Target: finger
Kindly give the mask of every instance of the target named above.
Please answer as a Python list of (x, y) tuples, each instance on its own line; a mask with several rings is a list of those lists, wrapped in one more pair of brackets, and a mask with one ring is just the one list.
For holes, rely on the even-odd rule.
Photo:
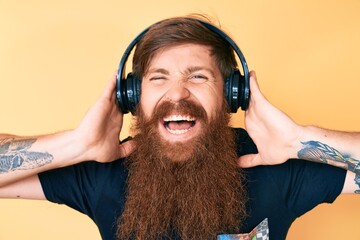
[(102, 94), (102, 98), (105, 98), (111, 101), (112, 100), (114, 100), (115, 96), (116, 79), (116, 74), (114, 74), (111, 79), (107, 84), (104, 89)]
[(257, 111), (263, 112), (264, 108), (265, 107), (269, 107), (267, 106), (271, 105), (269, 101), (267, 99), (262, 93), (258, 84), (256, 74), (254, 71), (251, 71), (250, 74), (250, 91), (251, 89), (250, 105), (248, 111), (248, 112)]
[(247, 168), (254, 167), (260, 165), (262, 165), (262, 162), (260, 157), (259, 154), (249, 154), (239, 157), (238, 161), (238, 165), (242, 168)]
[(135, 148), (135, 144), (133, 140), (128, 140), (130, 141), (127, 141), (119, 145), (119, 154), (118, 158), (123, 158), (127, 157), (133, 152)]
[(255, 107), (259, 93), (260, 90), (259, 89), (256, 78), (256, 74), (255, 71), (250, 71), (250, 97), (249, 106), (247, 110), (245, 112), (245, 116), (246, 116), (252, 112)]
[(251, 97), (255, 100), (260, 97), (262, 96), (257, 80), (256, 74), (255, 71), (251, 71), (250, 74), (250, 87)]

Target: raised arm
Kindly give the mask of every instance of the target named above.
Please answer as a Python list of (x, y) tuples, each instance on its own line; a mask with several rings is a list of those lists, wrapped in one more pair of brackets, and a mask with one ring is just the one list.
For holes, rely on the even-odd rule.
[[(70, 165), (85, 161), (92, 160), (100, 162), (108, 162), (128, 155), (131, 151), (131, 141), (119, 145), (119, 136), (123, 121), (123, 116), (119, 111), (115, 103), (115, 75), (108, 84), (100, 97), (87, 113), (78, 127), (75, 129), (47, 135), (26, 137), (6, 134), (0, 134), (0, 187), (2, 187), (17, 182), (23, 179), (28, 179), (32, 176), (36, 176), (39, 172)], [(5, 197), (4, 191), (0, 191), (0, 196)]]
[(291, 118), (268, 102), (261, 92), (256, 81), (256, 77), (255, 72), (251, 72), (251, 99), (249, 108), (245, 114), (245, 120), (246, 128), (258, 148), (258, 154), (245, 155), (238, 160), (241, 167), (250, 167), (258, 165), (270, 165), (279, 164), (284, 162), (291, 158), (298, 158), (311, 161), (324, 163), (340, 167), (353, 172), (352, 187), (359, 188), (360, 182), (358, 175), (360, 171), (360, 133), (352, 133), (329, 130), (313, 126), (302, 126), (294, 122)]

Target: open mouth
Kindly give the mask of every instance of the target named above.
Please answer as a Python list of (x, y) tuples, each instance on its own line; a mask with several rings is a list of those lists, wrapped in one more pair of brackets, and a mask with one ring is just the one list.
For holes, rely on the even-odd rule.
[(177, 135), (183, 134), (187, 132), (192, 129), (195, 125), (196, 123), (196, 119), (190, 116), (174, 115), (170, 115), (172, 116), (168, 116), (163, 119), (163, 123), (165, 128), (169, 133)]

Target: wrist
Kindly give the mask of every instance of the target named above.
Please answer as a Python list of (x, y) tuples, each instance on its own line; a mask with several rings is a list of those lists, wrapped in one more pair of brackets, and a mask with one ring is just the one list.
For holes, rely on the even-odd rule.
[(89, 149), (91, 149), (90, 144), (89, 142), (88, 144), (87, 138), (80, 132), (76, 129), (67, 132), (69, 140), (67, 148), (66, 148), (69, 152), (71, 156), (71, 159), (69, 159), (72, 164), (75, 164), (89, 160), (92, 160), (90, 155), (89, 153)]
[(70, 130), (59, 133), (55, 137), (59, 143), (57, 146), (58, 149), (54, 149), (54, 159), (57, 159), (56, 163), (59, 167), (63, 167), (76, 164), (85, 161), (86, 151), (87, 149), (83, 139), (79, 135), (75, 130)]
[(296, 125), (296, 128), (293, 130), (295, 134), (295, 137), (292, 142), (291, 140), (290, 147), (290, 151), (289, 155), (292, 156), (289, 158), (299, 158), (298, 154), (299, 152), (302, 148), (302, 143), (304, 142), (309, 130), (310, 132), (312, 131), (308, 129), (308, 126)]

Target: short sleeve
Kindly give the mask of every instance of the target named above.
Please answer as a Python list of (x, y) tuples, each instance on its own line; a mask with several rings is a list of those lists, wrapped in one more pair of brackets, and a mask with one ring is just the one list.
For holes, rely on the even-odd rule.
[(346, 174), (346, 170), (328, 165), (324, 164), (311, 162), (297, 159), (292, 159), (281, 165), (275, 166), (269, 174), (271, 174), (282, 195), (287, 208), (294, 212), (294, 214), (298, 217), (322, 203), (332, 203), (341, 192), (344, 184)]
[(122, 159), (109, 163), (87, 162), (63, 168), (56, 169), (39, 174), (39, 178), (45, 195), (48, 201), (60, 204), (64, 204), (72, 208), (89, 216), (95, 222), (98, 227), (103, 239), (115, 239), (116, 231), (116, 221), (123, 209), (125, 198), (126, 181), (128, 172), (124, 167)]
[(108, 164), (103, 164), (95, 162), (86, 162), (62, 168), (52, 170), (38, 174), (45, 195), (48, 201), (60, 204), (64, 204), (93, 218), (94, 218), (94, 211), (100, 199), (103, 189), (105, 177), (99, 177), (106, 174), (106, 169), (109, 169)]

